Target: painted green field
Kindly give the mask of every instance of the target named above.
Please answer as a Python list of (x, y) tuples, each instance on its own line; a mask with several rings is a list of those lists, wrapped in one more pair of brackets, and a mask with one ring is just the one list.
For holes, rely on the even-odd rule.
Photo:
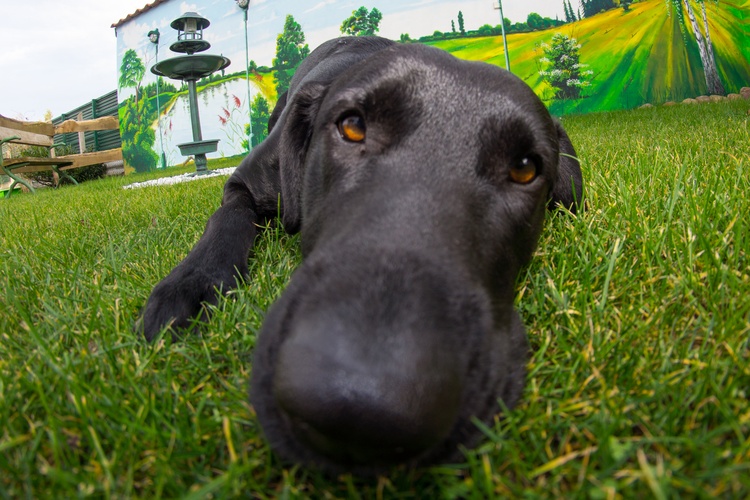
[[(634, 4), (629, 12), (615, 9), (581, 21), (545, 31), (508, 35), (512, 72), (527, 82), (551, 107), (556, 114), (633, 108), (646, 102), (657, 103), (680, 100), (706, 94), (706, 85), (696, 43), (686, 18), (684, 39), (676, 15), (669, 15), (664, 0), (650, 0)], [(723, 0), (717, 5), (707, 2), (709, 23), (720, 75), (728, 92), (737, 92), (741, 86), (750, 86), (750, 19), (747, 13), (750, 9), (750, 0)], [(539, 74), (539, 60), (543, 55), (541, 43), (548, 42), (557, 31), (575, 38), (581, 43), (580, 62), (594, 72), (592, 85), (586, 92), (587, 97), (573, 102), (549, 103), (552, 91)], [(502, 38), (498, 36), (449, 40), (431, 43), (461, 58), (484, 61), (504, 67)], [(698, 22), (703, 25), (697, 10)]]

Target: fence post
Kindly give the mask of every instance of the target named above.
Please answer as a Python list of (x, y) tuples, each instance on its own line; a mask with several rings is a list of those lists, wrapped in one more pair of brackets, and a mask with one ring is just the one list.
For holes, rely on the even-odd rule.
[[(98, 117), (97, 114), (97, 99), (92, 99), (91, 102), (92, 115), (92, 119), (96, 119)], [(94, 131), (93, 133), (94, 145), (94, 151), (99, 151), (98, 131)]]
[[(81, 131), (79, 132), (78, 133), (78, 137), (79, 153), (84, 153), (86, 149), (86, 143), (85, 132)], [(83, 120), (83, 113), (82, 111), (77, 114), (76, 120), (80, 121)]]

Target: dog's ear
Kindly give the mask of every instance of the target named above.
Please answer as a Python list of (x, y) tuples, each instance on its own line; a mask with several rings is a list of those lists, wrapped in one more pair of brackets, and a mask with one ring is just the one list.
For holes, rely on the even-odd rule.
[(269, 118), (267, 127), (269, 135), (273, 129), (280, 117), (287, 104), (287, 96), (288, 92), (283, 92), (278, 98), (275, 106)]
[(560, 157), (559, 162), (558, 175), (553, 188), (548, 206), (548, 209), (552, 210), (559, 206), (569, 209), (572, 213), (576, 213), (579, 208), (583, 210), (583, 180), (580, 166), (575, 149), (566, 132), (559, 122), (555, 121), (558, 137)]
[(298, 232), (301, 221), (301, 199), (305, 160), (312, 135), (314, 121), (328, 86), (318, 82), (309, 82), (300, 87), (288, 100), (283, 118), (278, 125), (282, 127), (279, 154), (281, 188), (283, 204), (283, 211), (282, 220), (285, 230), (290, 233)]

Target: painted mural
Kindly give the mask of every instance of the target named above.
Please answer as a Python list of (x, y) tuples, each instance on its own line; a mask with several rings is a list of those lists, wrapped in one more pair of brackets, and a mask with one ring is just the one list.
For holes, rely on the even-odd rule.
[[(279, 94), (285, 91), (297, 65), (320, 43), (339, 36), (376, 34), (406, 43), (425, 43), (445, 50), (463, 59), (478, 60), (505, 67), (506, 63), (502, 31), (505, 27), (510, 70), (528, 83), (556, 115), (631, 108), (647, 103), (655, 104), (712, 94), (729, 94), (750, 83), (750, 0), (559, 0), (564, 16), (546, 17), (534, 12), (534, 2), (524, 2), (528, 11), (524, 19), (504, 19), (503, 24), (492, 0), (250, 0), (246, 16), (235, 0), (163, 0), (145, 4), (143, 10), (116, 25), (119, 105), (123, 151), (127, 172), (152, 170), (184, 163), (176, 144), (192, 141), (186, 83), (154, 76), (149, 69), (156, 61), (177, 55), (168, 50), (178, 34), (169, 24), (186, 11), (198, 12), (212, 23), (202, 33), (212, 46), (206, 53), (224, 55), (232, 61), (228, 67), (198, 82), (200, 119), (204, 139), (220, 139), (218, 151), (208, 157), (243, 155), (265, 138), (269, 114)], [(147, 35), (158, 29), (160, 38), (154, 44)]]

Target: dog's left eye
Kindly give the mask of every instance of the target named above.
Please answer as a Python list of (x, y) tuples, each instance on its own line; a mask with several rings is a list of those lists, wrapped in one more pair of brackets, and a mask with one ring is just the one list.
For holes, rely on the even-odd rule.
[(360, 115), (348, 115), (341, 119), (338, 124), (338, 129), (343, 139), (353, 142), (362, 142), (365, 138), (366, 132), (366, 128), (364, 120)]
[(517, 164), (510, 169), (509, 173), (510, 179), (514, 182), (521, 184), (528, 184), (536, 178), (537, 174), (537, 168), (536, 164), (532, 159), (525, 157)]

